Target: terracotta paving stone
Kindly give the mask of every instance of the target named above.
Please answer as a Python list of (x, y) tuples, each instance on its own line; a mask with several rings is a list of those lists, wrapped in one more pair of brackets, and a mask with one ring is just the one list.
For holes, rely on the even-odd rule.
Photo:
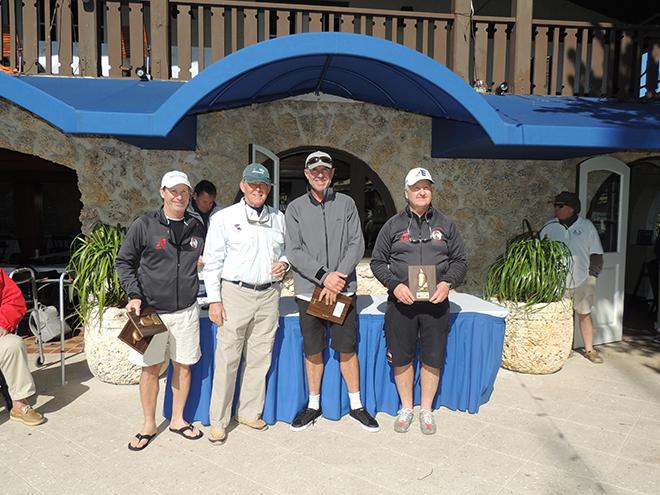
[[(65, 353), (78, 353), (84, 351), (84, 341), (83, 332), (79, 331), (77, 335), (65, 339), (64, 346)], [(44, 354), (55, 354), (60, 352), (60, 342), (58, 338), (50, 342), (44, 343)], [(32, 336), (24, 338), (24, 340), (28, 354), (38, 354), (38, 347), (36, 341), (36, 337)]]

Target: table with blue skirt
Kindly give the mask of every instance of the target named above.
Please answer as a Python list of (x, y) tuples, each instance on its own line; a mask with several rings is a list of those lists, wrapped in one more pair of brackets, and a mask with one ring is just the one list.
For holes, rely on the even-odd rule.
[[(505, 329), (506, 309), (468, 294), (450, 293), (450, 326), (441, 383), (433, 405), (434, 409), (444, 406), (450, 409), (477, 413), (480, 406), (489, 400), (501, 361)], [(297, 304), (292, 297), (281, 297), (280, 318), (273, 349), (272, 363), (266, 378), (267, 382), (265, 404), (262, 418), (270, 424), (280, 421), (290, 423), (309, 398)], [(387, 304), (385, 295), (357, 297), (358, 323), (357, 350), (360, 367), (360, 387), (363, 404), (373, 414), (381, 411), (395, 416), (400, 405), (391, 367), (387, 361), (383, 322)], [(183, 415), (188, 420), (210, 425), (209, 413), (214, 371), (217, 327), (203, 314), (200, 320), (200, 338), (202, 357), (192, 368), (191, 388)], [(321, 404), (324, 418), (338, 420), (349, 411), (348, 391), (340, 373), (339, 354), (328, 347), (324, 353), (325, 368), (321, 391)], [(172, 371), (170, 366), (164, 402), (164, 416), (170, 419), (172, 399), (170, 384)], [(420, 404), (419, 363), (415, 362), (414, 402)]]

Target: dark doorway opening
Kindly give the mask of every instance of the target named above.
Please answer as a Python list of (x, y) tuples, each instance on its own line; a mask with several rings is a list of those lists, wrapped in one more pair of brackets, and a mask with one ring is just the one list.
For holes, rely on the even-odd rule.
[(69, 261), (71, 241), (82, 231), (79, 219), (82, 206), (76, 171), (38, 157), (3, 149), (0, 153), (0, 187), (4, 194), (0, 195), (0, 263), (4, 266), (30, 266), (40, 271), (42, 267), (62, 265)]

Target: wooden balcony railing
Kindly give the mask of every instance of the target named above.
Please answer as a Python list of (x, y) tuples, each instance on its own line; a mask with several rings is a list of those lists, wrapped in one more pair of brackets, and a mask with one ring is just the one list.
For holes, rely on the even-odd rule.
[(478, 83), (485, 91), (494, 91), (501, 82), (507, 81), (515, 93), (524, 94), (613, 96), (637, 99), (647, 91), (657, 91), (660, 54), (660, 26), (635, 26), (532, 20), (529, 4), (515, 1), (513, 17), (466, 16), (466, 0), (454, 1), (458, 11), (446, 14), (221, 0), (27, 0), (22, 2), (0, 1), (0, 39), (3, 65), (18, 72), (30, 74), (77, 75), (100, 77), (137, 77), (138, 67), (157, 79), (189, 80), (210, 64), (241, 48), (273, 38), (304, 32), (328, 31), (358, 33), (393, 41), (418, 51), (449, 67), (470, 84)]

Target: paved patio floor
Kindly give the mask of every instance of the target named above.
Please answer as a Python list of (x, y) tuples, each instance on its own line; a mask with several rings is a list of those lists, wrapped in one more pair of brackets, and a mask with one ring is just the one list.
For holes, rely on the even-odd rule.
[[(166, 423), (161, 423), (161, 433), (143, 453), (128, 452), (126, 443), (142, 424), (137, 387), (106, 385), (91, 376), (82, 353), (67, 357), (67, 386), (60, 386), (57, 363), (35, 371), (38, 394), (36, 405), (49, 419), (43, 426), (30, 428), (9, 420), (8, 412), (0, 407), (0, 494), (162, 494), (185, 493), (380, 494), (395, 493), (470, 494), (660, 494), (660, 347), (644, 337), (629, 337), (623, 342), (599, 347), (607, 360), (604, 365), (594, 365), (576, 353), (559, 373), (547, 376), (531, 376), (500, 370), (492, 399), (475, 415), (443, 409), (437, 412), (438, 435), (423, 437), (416, 422), (408, 435), (393, 432), (393, 418), (385, 414), (377, 415), (382, 431), (370, 435), (346, 417), (339, 421), (323, 420), (302, 433), (290, 432), (287, 424), (280, 423), (261, 433), (240, 425), (232, 429), (224, 446), (211, 445), (205, 438), (193, 443), (168, 432)], [(57, 355), (48, 355), (47, 362), (55, 361)]]

